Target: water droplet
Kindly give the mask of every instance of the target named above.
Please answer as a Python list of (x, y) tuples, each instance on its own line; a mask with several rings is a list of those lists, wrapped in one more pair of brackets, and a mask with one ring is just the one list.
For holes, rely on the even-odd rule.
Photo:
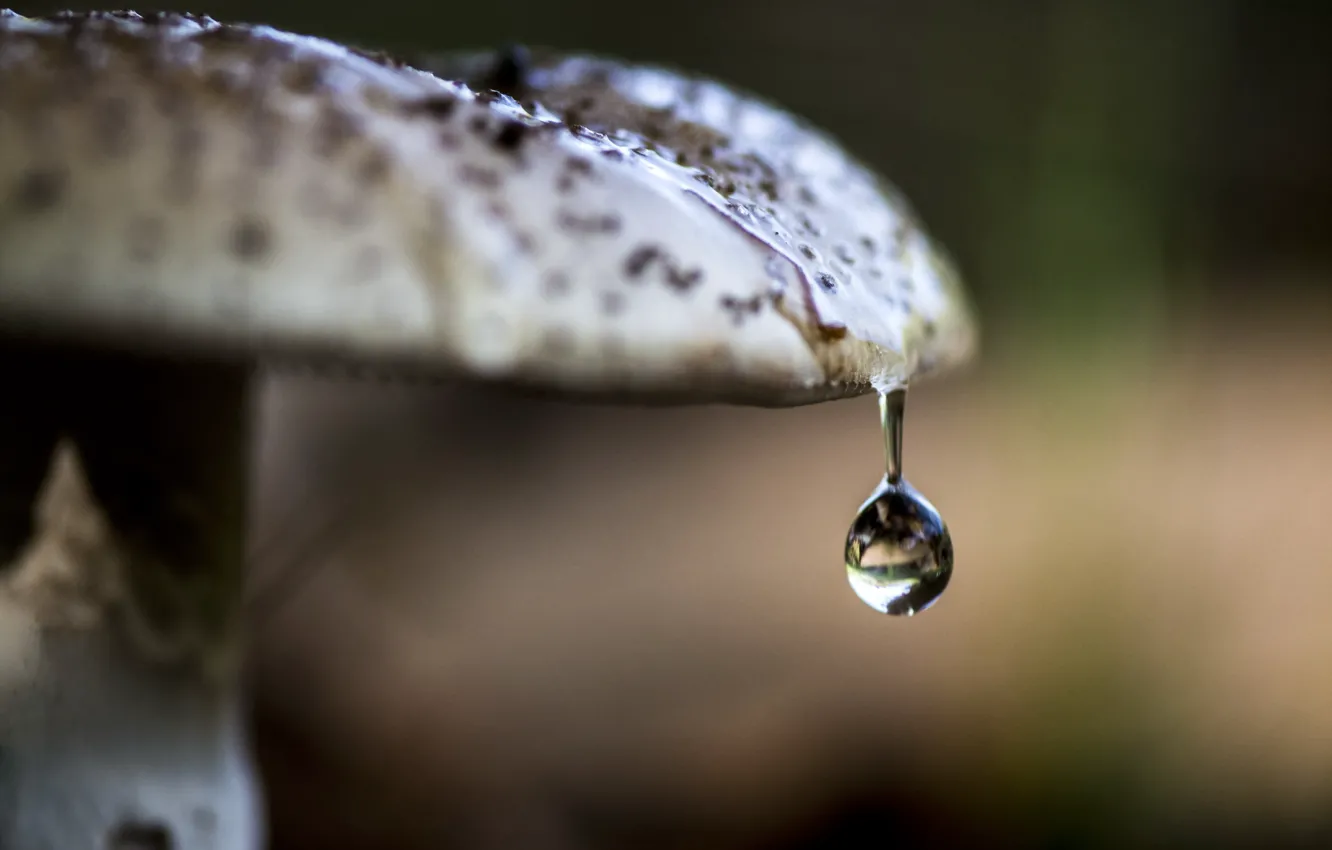
[(937, 510), (902, 477), (901, 462), (905, 389), (897, 389), (880, 395), (880, 412), (885, 444), (885, 476), (876, 491), (861, 507), (848, 533), (845, 556), (848, 579), (853, 589), (862, 600), (876, 610), (892, 615), (910, 616), (932, 605), (945, 591), (952, 573), (953, 551), (949, 531)]

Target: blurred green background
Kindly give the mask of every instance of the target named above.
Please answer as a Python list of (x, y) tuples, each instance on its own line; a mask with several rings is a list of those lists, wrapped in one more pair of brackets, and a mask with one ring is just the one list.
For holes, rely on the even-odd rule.
[(907, 473), (948, 518), (959, 554), (953, 585), (938, 607), (907, 623), (874, 616), (846, 588), (839, 557), (847, 522), (880, 473), (874, 404), (866, 399), (795, 410), (640, 410), (534, 401), (467, 386), (425, 390), (276, 375), (267, 388), (255, 537), (261, 578), (317, 567), (299, 595), (262, 619), (254, 648), (256, 724), (279, 850), (445, 848), (1332, 847), (1332, 277), (1332, 7), (1325, 3), (1242, 0), (692, 0), (647, 4), (587, 0), (356, 4), (219, 0), (192, 10), (403, 52), (525, 41), (700, 69), (765, 94), (826, 126), (905, 191), (969, 278), (983, 321), (984, 354), (970, 373), (913, 391), (907, 426)]

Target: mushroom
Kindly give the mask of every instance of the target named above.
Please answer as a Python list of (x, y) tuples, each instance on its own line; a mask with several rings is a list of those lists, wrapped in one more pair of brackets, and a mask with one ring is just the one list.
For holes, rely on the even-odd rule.
[[(698, 77), (592, 59), (506, 52), (426, 62), (453, 79), (324, 40), (181, 14), (67, 13), (43, 20), (0, 10), (0, 566), (0, 819), (0, 846), (16, 850), (130, 848), (249, 850), (262, 844), (262, 811), (245, 745), (242, 675), (245, 511), (257, 366), (282, 363), (432, 379), (464, 378), (625, 400), (796, 405), (897, 387), (965, 360), (975, 338), (970, 313), (951, 267), (896, 194), (820, 132), (761, 100)], [(86, 498), (63, 512), (37, 500), (47, 477), (52, 488), (86, 482)]]

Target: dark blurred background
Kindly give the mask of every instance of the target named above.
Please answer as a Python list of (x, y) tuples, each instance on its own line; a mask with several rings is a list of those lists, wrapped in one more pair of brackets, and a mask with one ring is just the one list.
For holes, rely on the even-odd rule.
[(415, 389), (276, 375), (267, 388), (256, 512), (258, 583), (293, 574), (314, 576), (255, 617), (256, 732), (269, 784), (276, 850), (547, 848), (1207, 847), (1332, 847), (1332, 232), (1332, 5), (1288, 0), (689, 0), (644, 4), (592, 0), (361, 4), (217, 0), (192, 10), (402, 52), (529, 42), (687, 66), (764, 93), (826, 126), (903, 189), (970, 279), (983, 321), (984, 353), (970, 373), (913, 391), (907, 427), (907, 473), (949, 519), (958, 553), (954, 583), (940, 605), (912, 621), (890, 621), (864, 609), (846, 586), (839, 557), (847, 523), (881, 470), (874, 404), (866, 399), (785, 411), (720, 408), (645, 410), (536, 401), (469, 386)]

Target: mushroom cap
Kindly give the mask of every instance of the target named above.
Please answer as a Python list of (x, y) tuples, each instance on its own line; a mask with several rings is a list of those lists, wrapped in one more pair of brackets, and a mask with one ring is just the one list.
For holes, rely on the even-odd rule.
[(770, 405), (800, 404), (902, 384), (964, 360), (975, 343), (974, 323), (952, 266), (894, 191), (821, 132), (758, 98), (702, 78), (597, 59), (540, 54), (527, 63), (508, 53), (459, 55), (427, 63), (455, 79), (315, 38), (179, 14), (87, 13), (36, 19), (0, 11), (0, 329), (199, 355), (216, 355), (477, 377), (569, 391)]

